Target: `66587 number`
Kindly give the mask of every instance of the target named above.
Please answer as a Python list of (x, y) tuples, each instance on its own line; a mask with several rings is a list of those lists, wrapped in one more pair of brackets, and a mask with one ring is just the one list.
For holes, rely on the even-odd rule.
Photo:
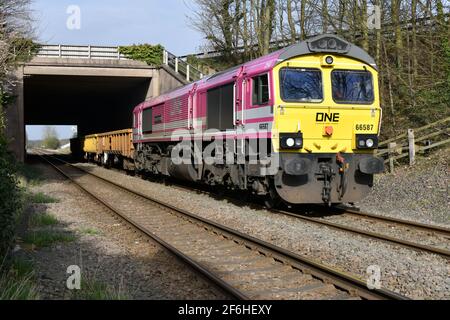
[(356, 130), (359, 131), (372, 131), (374, 129), (374, 125), (372, 124), (357, 124), (356, 126)]

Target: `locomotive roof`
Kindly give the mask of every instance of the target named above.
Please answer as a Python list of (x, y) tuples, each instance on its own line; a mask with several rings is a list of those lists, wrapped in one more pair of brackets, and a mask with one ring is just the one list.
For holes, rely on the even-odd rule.
[(264, 62), (271, 62), (272, 67), (283, 61), (299, 56), (315, 53), (327, 53), (346, 56), (359, 60), (377, 69), (377, 66), (374, 59), (365, 51), (359, 47), (350, 43), (344, 39), (334, 34), (323, 34), (297, 43), (262, 57), (214, 74), (206, 78), (206, 82), (217, 78), (223, 75), (234, 72), (243, 66), (250, 66)]
[(323, 34), (292, 45), (281, 50), (281, 53), (279, 57), (279, 61), (282, 61), (290, 59), (294, 57), (318, 52), (321, 53), (327, 53), (347, 56), (361, 61), (372, 66), (373, 68), (378, 69), (375, 61), (366, 51), (338, 36), (333, 34)]
[(198, 81), (176, 89), (170, 92), (164, 94), (158, 97), (152, 98), (139, 105), (144, 107), (157, 104), (169, 99), (171, 99), (187, 93), (195, 86), (202, 87), (212, 87), (217, 84), (223, 83), (236, 76), (239, 69), (245, 66), (246, 72), (250, 70), (261, 72), (265, 72), (283, 61), (296, 57), (316, 53), (327, 53), (337, 55), (345, 56), (356, 59), (377, 69), (376, 61), (366, 52), (357, 46), (334, 34), (323, 34), (297, 43), (267, 55), (204, 78)]

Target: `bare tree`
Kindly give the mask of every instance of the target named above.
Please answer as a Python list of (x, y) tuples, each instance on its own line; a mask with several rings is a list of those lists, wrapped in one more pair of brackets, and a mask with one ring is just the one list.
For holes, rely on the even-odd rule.
[(4, 105), (8, 102), (7, 97), (12, 85), (14, 84), (10, 76), (14, 69), (16, 63), (23, 59), (27, 58), (32, 42), (30, 38), (32, 31), (30, 13), (29, 8), (30, 0), (1, 0), (0, 3), (0, 114)]
[[(385, 110), (385, 133), (395, 134), (399, 128), (413, 124), (419, 124), (450, 115), (450, 40), (450, 1), (444, 0), (263, 0), (196, 0), (200, 8), (195, 16), (196, 28), (206, 36), (210, 48), (223, 51), (224, 68), (268, 53), (279, 48), (324, 32), (336, 33), (353, 43), (360, 46), (374, 56), (379, 66), (380, 89), (383, 105), (388, 106)], [(375, 5), (381, 9), (381, 29), (371, 30), (366, 22)]]

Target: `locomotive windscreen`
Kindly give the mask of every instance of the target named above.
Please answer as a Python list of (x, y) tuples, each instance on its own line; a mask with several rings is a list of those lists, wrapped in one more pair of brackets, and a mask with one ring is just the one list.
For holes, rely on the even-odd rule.
[(373, 103), (374, 97), (372, 76), (370, 72), (366, 71), (352, 70), (334, 70), (332, 74), (333, 98), (336, 103), (352, 103), (369, 104)]
[(321, 70), (317, 69), (289, 68), (283, 68), (280, 72), (280, 78), (281, 96), (284, 102), (321, 102), (323, 99), (323, 91)]

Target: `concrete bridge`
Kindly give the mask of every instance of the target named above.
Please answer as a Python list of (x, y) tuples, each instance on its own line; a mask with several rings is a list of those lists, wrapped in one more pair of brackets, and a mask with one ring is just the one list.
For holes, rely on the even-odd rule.
[(16, 99), (13, 105), (6, 107), (7, 126), (6, 133), (11, 142), (10, 147), (19, 161), (23, 161), (25, 157), (26, 125), (77, 125), (79, 135), (108, 131), (131, 127), (132, 121), (131, 112), (135, 106), (146, 99), (154, 97), (203, 76), (194, 69), (168, 52), (164, 52), (164, 64), (159, 67), (148, 66), (146, 63), (130, 60), (121, 55), (117, 47), (69, 46), (56, 45), (58, 46), (43, 46), (35, 58), (18, 68), (15, 75), (17, 84), (15, 88)]

